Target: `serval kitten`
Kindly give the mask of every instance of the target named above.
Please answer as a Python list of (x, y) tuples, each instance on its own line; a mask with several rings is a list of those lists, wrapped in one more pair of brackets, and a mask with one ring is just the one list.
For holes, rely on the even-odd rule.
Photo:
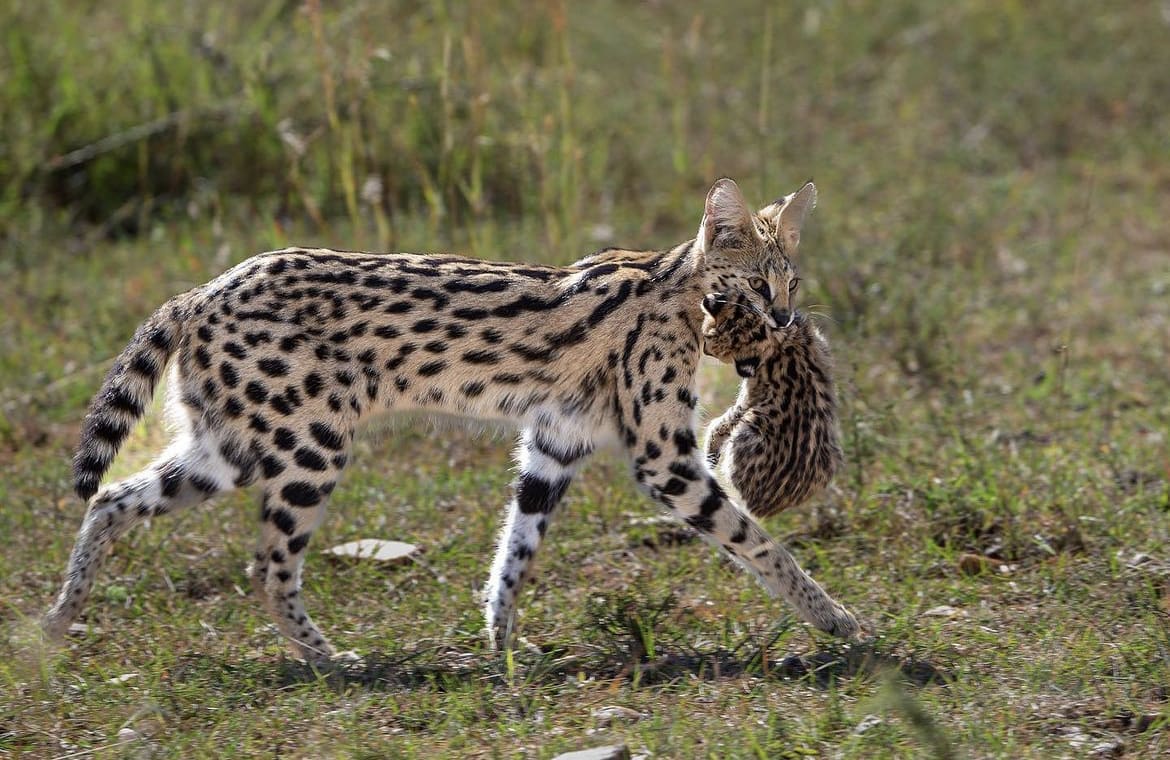
[(826, 486), (843, 463), (828, 343), (808, 318), (797, 310), (788, 311), (785, 323), (772, 328), (738, 298), (723, 294), (709, 294), (703, 299), (705, 352), (733, 363), (743, 379), (737, 403), (708, 426), (707, 454), (710, 465), (721, 469), (754, 515), (767, 516), (803, 502)]
[[(86, 416), (74, 465), (75, 490), (89, 502), (59, 596), (43, 622), (48, 635), (61, 637), (83, 609), (101, 561), (113, 542), (143, 519), (177, 511), (233, 489), (256, 484), (261, 494), (261, 534), (250, 576), (272, 617), (299, 657), (326, 661), (334, 651), (307, 612), (301, 591), (302, 569), (310, 537), (324, 517), (327, 501), (350, 457), (356, 424), (374, 413), (419, 410), (514, 422), (519, 427), (518, 470), (485, 592), (487, 632), (493, 645), (506, 643), (512, 632), (515, 603), (546, 530), (573, 477), (596, 446), (611, 441), (625, 451), (640, 489), (743, 564), (817, 628), (839, 636), (853, 635), (859, 626), (717, 483), (697, 442), (695, 375), (702, 349), (700, 303), (705, 293), (747, 290), (751, 281), (774, 281), (786, 272), (816, 190), (811, 183), (753, 214), (734, 182), (724, 179), (710, 188), (697, 237), (663, 251), (606, 250), (565, 267), (492, 262), (446, 255), (376, 254), (293, 248), (254, 256), (200, 287), (173, 298), (145, 321), (116, 361)], [(99, 483), (172, 357), (169, 404), (182, 429), (152, 465), (99, 491)]]

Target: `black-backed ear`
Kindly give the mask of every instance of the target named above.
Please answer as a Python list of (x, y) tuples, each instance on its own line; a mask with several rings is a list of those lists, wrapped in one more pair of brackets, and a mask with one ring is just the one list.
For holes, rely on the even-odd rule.
[(705, 252), (718, 248), (741, 248), (755, 232), (752, 215), (740, 190), (735, 182), (727, 177), (715, 182), (707, 194), (704, 212), (698, 238)]
[(815, 186), (810, 180), (795, 193), (787, 197), (779, 212), (778, 219), (778, 228), (784, 247), (785, 253), (790, 256), (794, 254), (800, 242), (801, 230), (809, 212), (815, 207), (817, 198), (817, 191)]
[(737, 358), (734, 362), (736, 371), (739, 376), (743, 378), (749, 378), (755, 375), (761, 360), (757, 357), (747, 357), (745, 358)]
[(721, 294), (711, 293), (704, 296), (701, 303), (701, 309), (705, 315), (715, 318), (722, 309), (726, 302), (725, 297)]

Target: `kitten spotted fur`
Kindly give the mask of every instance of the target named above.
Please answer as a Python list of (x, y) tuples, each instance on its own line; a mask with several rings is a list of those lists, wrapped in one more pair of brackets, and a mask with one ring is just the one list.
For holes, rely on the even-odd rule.
[(708, 294), (702, 302), (704, 350), (711, 355), (733, 363), (743, 379), (737, 403), (708, 426), (707, 460), (724, 473), (753, 514), (764, 517), (804, 502), (827, 485), (843, 463), (828, 343), (805, 314), (794, 310), (788, 323), (771, 328), (736, 294)]
[[(177, 511), (236, 488), (256, 485), (261, 501), (260, 538), (251, 574), (255, 589), (298, 657), (326, 661), (334, 650), (306, 611), (301, 585), (306, 548), (351, 453), (356, 424), (371, 415), (398, 410), (423, 410), (514, 422), (520, 429), (516, 478), (485, 592), (486, 627), (493, 642), (503, 643), (512, 632), (515, 602), (558, 505), (575, 474), (597, 446), (614, 441), (626, 454), (640, 489), (740, 562), (816, 628), (844, 637), (858, 631), (856, 619), (829, 596), (717, 483), (697, 442), (695, 374), (702, 347), (700, 302), (706, 292), (750, 292), (750, 283), (782, 279), (816, 195), (812, 183), (753, 214), (733, 181), (721, 179), (708, 193), (698, 237), (663, 251), (608, 250), (563, 267), (491, 262), (443, 255), (373, 254), (295, 248), (254, 256), (206, 284), (171, 299), (145, 321), (111, 370), (85, 418), (74, 466), (76, 492), (89, 503), (58, 598), (43, 622), (49, 636), (61, 637), (82, 612), (101, 562), (113, 542), (143, 519)], [(149, 468), (99, 490), (99, 483), (133, 424), (142, 414), (167, 363), (171, 362), (170, 407), (183, 428)], [(752, 295), (769, 314), (774, 305)]]

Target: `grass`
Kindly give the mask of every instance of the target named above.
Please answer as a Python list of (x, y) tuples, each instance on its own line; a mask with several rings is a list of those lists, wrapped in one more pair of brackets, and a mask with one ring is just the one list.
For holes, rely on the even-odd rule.
[[(751, 3), (670, 4), (344, 3), (241, 2), (230, 8), (123, 0), (82, 11), (73, 3), (15, 2), (0, 9), (0, 308), (0, 532), (7, 540), (0, 558), (0, 756), (540, 757), (612, 741), (653, 757), (1048, 757), (1110, 750), (1142, 758), (1168, 752), (1170, 431), (1170, 143), (1168, 22), (1152, 4), (844, 2), (758, 8)], [(246, 589), (255, 500), (240, 493), (126, 538), (104, 569), (87, 615), (92, 630), (60, 652), (39, 653), (26, 634), (53, 596), (83, 509), (69, 490), (68, 461), (87, 398), (135, 325), (163, 299), (258, 251), (298, 242), (565, 262), (602, 245), (666, 246), (693, 235), (706, 185), (726, 173), (761, 203), (815, 176), (822, 199), (801, 249), (805, 304), (817, 304), (837, 357), (848, 468), (814, 506), (770, 521), (824, 585), (873, 624), (875, 640), (849, 648), (818, 637), (690, 533), (657, 521), (618, 460), (601, 455), (574, 486), (522, 603), (521, 631), (533, 645), (502, 659), (485, 650), (477, 599), (510, 474), (508, 435), (400, 424), (367, 435), (312, 547), (305, 582), (312, 612), (339, 645), (368, 655), (364, 667), (325, 677), (290, 660)], [(422, 562), (393, 568), (330, 561), (320, 549), (361, 536), (405, 539), (423, 546)], [(732, 372), (711, 364), (702, 374), (703, 405), (715, 415), (734, 395)], [(147, 459), (161, 437), (156, 419), (138, 432), (116, 467), (124, 474)]]

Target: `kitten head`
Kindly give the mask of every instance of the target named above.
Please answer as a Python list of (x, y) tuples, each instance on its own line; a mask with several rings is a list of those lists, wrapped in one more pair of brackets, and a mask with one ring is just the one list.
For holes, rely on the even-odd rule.
[(734, 363), (737, 373), (746, 378), (754, 376), (761, 363), (776, 355), (787, 346), (811, 347), (816, 339), (816, 330), (803, 312), (793, 311), (786, 325), (771, 327), (748, 305), (746, 297), (741, 294), (712, 293), (705, 296), (701, 304), (704, 317), (702, 328), (705, 353), (725, 362)]

